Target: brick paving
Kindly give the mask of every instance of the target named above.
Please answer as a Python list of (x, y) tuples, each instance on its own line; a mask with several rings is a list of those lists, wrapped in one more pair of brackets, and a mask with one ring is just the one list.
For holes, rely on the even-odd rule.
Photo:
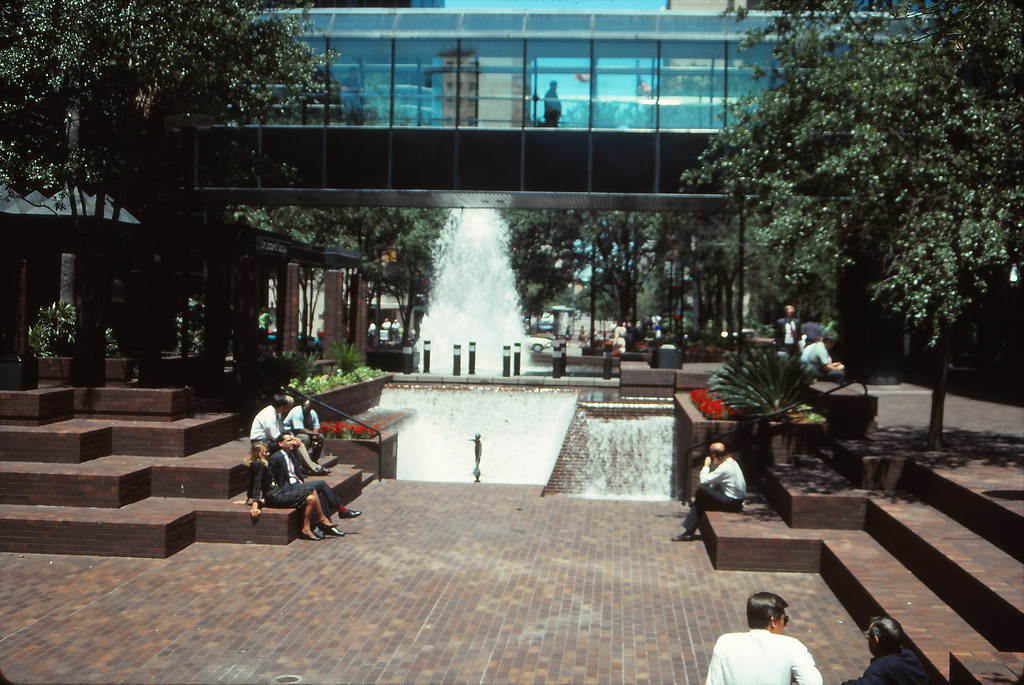
[(714, 571), (703, 545), (672, 543), (668, 538), (678, 529), (682, 508), (671, 502), (607, 502), (559, 496), (539, 497), (541, 487), (385, 481), (371, 485), (356, 503), (365, 516), (344, 523), (348, 537), (316, 543), (296, 541), (286, 546), (195, 543), (167, 560), (0, 553), (0, 664), (6, 677), (17, 683), (221, 683), (273, 683), (276, 676), (298, 675), (307, 683), (701, 683), (716, 635), (744, 628), (743, 601), (751, 592), (767, 588), (787, 598), (793, 618), (788, 632), (808, 643), (828, 682), (859, 675), (868, 658), (860, 632), (820, 578), (813, 574)]

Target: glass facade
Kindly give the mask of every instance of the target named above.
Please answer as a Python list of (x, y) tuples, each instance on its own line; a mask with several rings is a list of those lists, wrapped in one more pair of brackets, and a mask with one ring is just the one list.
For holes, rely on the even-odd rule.
[(765, 20), (755, 11), (742, 22), (720, 15), (657, 11), (584, 13), (479, 11), (473, 12), (425, 9), (314, 9), (307, 40), (325, 59), (324, 92), (308, 94), (301, 106), (283, 113), (272, 123), (328, 126), (518, 129), (552, 127), (581, 130), (713, 130), (722, 127), (726, 104), (768, 83), (752, 79), (750, 65), (771, 60), (766, 45), (740, 51), (741, 33)]

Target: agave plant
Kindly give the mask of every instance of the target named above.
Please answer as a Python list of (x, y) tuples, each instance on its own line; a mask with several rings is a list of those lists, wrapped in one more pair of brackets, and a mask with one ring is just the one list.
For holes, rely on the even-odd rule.
[(717, 397), (740, 412), (745, 419), (755, 419), (772, 414), (797, 403), (802, 388), (812, 381), (810, 375), (802, 369), (799, 358), (778, 354), (773, 350), (754, 350), (726, 358), (721, 368), (710, 377), (708, 387)]
[(365, 365), (364, 357), (359, 351), (355, 344), (350, 343), (343, 341), (334, 341), (328, 344), (327, 349), (329, 356), (334, 359), (336, 366), (343, 374), (347, 374)]

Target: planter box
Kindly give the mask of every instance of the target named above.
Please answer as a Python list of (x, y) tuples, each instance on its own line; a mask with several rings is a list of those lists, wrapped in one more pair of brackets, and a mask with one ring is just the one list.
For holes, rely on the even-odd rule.
[(37, 358), (31, 356), (12, 358), (0, 359), (0, 390), (30, 390), (38, 387), (38, 371)]
[[(397, 447), (398, 437), (397, 433), (382, 430), (382, 439), (380, 443), (375, 439), (370, 440), (329, 438), (325, 440), (323, 457), (334, 455), (338, 457), (338, 462), (354, 466), (365, 472), (376, 474), (379, 479), (386, 478), (395, 479), (397, 475)], [(381, 471), (378, 475), (379, 464)], [(381, 449), (380, 454), (377, 447)]]
[[(42, 357), (38, 359), (39, 379), (44, 380), (51, 384), (68, 385), (70, 381), (72, 366), (72, 357)], [(105, 363), (105, 380), (110, 383), (127, 384), (134, 377), (135, 361), (127, 358), (106, 358)]]
[[(793, 464), (796, 456), (816, 455), (823, 435), (823, 426), (819, 424), (805, 424), (770, 422), (747, 427), (722, 439), (741, 465), (748, 482), (755, 482), (770, 464)], [(687, 454), (691, 445), (711, 440), (717, 436), (741, 426), (739, 421), (705, 419), (694, 405), (688, 393), (677, 393), (675, 397), (676, 436), (675, 441), (676, 464), (673, 470), (674, 479), (673, 491), (679, 490), (681, 499), (686, 502), (697, 488), (697, 478), (705, 451), (694, 450)]]
[[(698, 474), (706, 452), (689, 449), (695, 444), (710, 440), (720, 434), (737, 428), (741, 422), (730, 420), (710, 420), (704, 418), (693, 403), (688, 393), (676, 393), (674, 407), (675, 423), (675, 441), (672, 492), (678, 492), (681, 500), (685, 502), (689, 500), (696, 488)], [(740, 434), (733, 434), (724, 441), (740, 455)], [(746, 472), (746, 465), (740, 460)]]
[[(378, 378), (312, 395), (319, 401), (351, 416), (364, 412), (378, 404), (383, 387), (392, 380), (393, 375), (388, 374)], [(317, 411), (321, 421), (328, 421), (345, 420), (346, 417), (337, 412), (318, 406)]]

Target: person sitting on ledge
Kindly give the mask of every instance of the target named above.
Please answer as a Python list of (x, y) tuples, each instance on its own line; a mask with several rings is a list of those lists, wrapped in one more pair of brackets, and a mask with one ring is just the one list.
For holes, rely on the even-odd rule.
[(274, 480), (279, 483), (308, 483), (314, 487), (320, 500), (322, 511), (329, 518), (334, 512), (338, 512), (341, 518), (352, 518), (362, 515), (360, 511), (349, 509), (344, 506), (336, 493), (322, 480), (316, 480), (306, 481), (302, 475), (297, 454), (296, 445), (301, 444), (298, 438), (289, 433), (282, 433), (275, 441), (279, 449), (272, 453), (268, 461)]
[(709, 444), (708, 452), (699, 475), (699, 485), (692, 504), (683, 524), (684, 532), (672, 538), (674, 542), (694, 539), (701, 511), (720, 511), (741, 512), (746, 494), (746, 485), (744, 475), (739, 465), (728, 453), (724, 444), (719, 441)]
[(802, 366), (815, 376), (815, 378), (834, 382), (841, 385), (846, 382), (845, 366), (841, 363), (832, 361), (830, 352), (836, 342), (832, 336), (825, 335), (822, 339), (805, 347), (801, 355)]
[[(312, 483), (295, 482), (279, 484), (272, 474), (268, 457), (269, 449), (261, 442), (254, 442), (244, 462), (250, 467), (250, 482), (247, 494), (247, 503), (250, 507), (250, 515), (254, 523), (259, 519), (263, 507), (303, 509), (302, 527), (300, 533), (300, 538), (317, 542), (327, 536), (344, 536), (344, 532), (338, 530), (324, 514), (316, 486)], [(279, 450), (275, 455), (284, 455)]]
[[(272, 451), (276, 444), (275, 440), (285, 429), (282, 419), (292, 406), (294, 400), (289, 396), (280, 393), (274, 395), (269, 405), (256, 414), (251, 425), (249, 437), (251, 441), (263, 441)], [(304, 473), (314, 475), (327, 475), (330, 471), (322, 467), (313, 460), (300, 440), (293, 449), (298, 450), (297, 456), (302, 464)]]

